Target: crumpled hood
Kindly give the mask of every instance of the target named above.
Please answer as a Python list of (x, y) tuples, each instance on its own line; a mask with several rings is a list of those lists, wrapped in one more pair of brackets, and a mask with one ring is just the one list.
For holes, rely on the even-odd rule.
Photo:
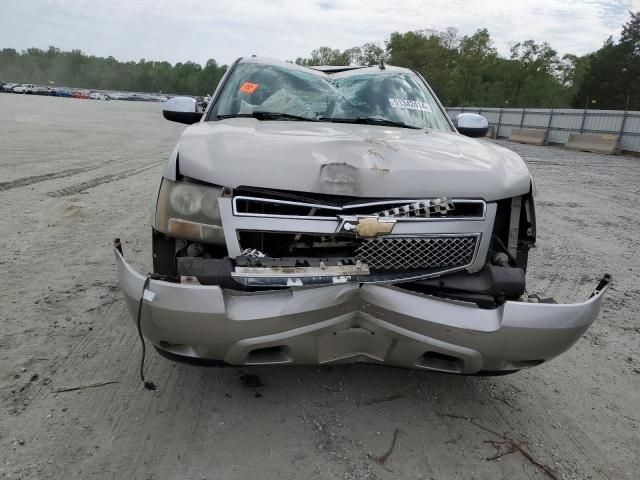
[(261, 121), (254, 119), (239, 118), (213, 122), (201, 122), (185, 129), (178, 147), (180, 174), (206, 182), (229, 187), (248, 186), (306, 192), (347, 195), (361, 197), (434, 197), (481, 198), (488, 201), (524, 194), (530, 189), (530, 174), (522, 159), (514, 152), (483, 140), (474, 140), (452, 132), (416, 130), (363, 125), (288, 121)]

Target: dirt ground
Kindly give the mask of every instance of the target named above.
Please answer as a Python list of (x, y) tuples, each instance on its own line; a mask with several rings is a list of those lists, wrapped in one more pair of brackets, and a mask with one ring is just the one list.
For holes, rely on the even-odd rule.
[[(362, 365), (333, 367), (203, 368), (172, 364), (153, 351), (148, 353), (147, 374), (160, 388), (154, 392), (143, 390), (138, 378), (140, 345), (118, 288), (111, 242), (115, 236), (123, 238), (125, 253), (142, 271), (150, 270), (149, 204), (167, 158), (183, 127), (161, 119), (160, 104), (91, 101), (0, 94), (0, 383), (0, 474), (3, 479), (485, 479), (541, 479), (550, 477), (518, 451), (494, 460), (497, 436), (480, 426), (512, 438), (559, 479), (637, 479), (640, 468), (640, 260), (640, 158), (569, 152), (557, 147), (531, 147), (503, 142), (526, 158), (538, 185), (538, 248), (531, 254), (529, 289), (565, 302), (585, 300), (604, 271), (615, 276), (598, 321), (568, 353), (537, 368), (506, 377), (461, 377)], [(398, 440), (383, 466), (373, 460), (389, 450), (396, 428)], [(63, 392), (59, 390), (99, 382), (115, 382), (103, 386)]]

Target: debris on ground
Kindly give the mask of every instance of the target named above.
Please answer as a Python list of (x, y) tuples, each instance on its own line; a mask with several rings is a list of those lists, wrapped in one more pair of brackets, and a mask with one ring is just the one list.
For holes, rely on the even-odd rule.
[(391, 444), (388, 450), (383, 454), (379, 456), (374, 456), (370, 454), (368, 456), (377, 463), (388, 471), (393, 471), (387, 467), (386, 463), (388, 459), (393, 452), (396, 444), (399, 432), (399, 428), (395, 428)]
[(118, 381), (108, 381), (104, 382), (99, 382), (88, 384), (71, 387), (68, 387), (54, 390), (53, 393), (59, 393), (80, 390), (90, 388), (100, 387), (103, 386), (118, 383)]
[(260, 377), (254, 374), (243, 374), (239, 377), (244, 388), (253, 390), (254, 398), (261, 398), (263, 395), (261, 390), (264, 386), (264, 382), (262, 381)]
[(368, 400), (363, 403), (364, 405), (369, 406), (375, 405), (380, 403), (389, 402), (403, 398), (403, 395), (399, 394), (391, 394), (381, 398), (376, 398)]
[(259, 376), (252, 374), (242, 374), (240, 378), (241, 382), (244, 387), (254, 389), (263, 387), (264, 383), (262, 381)]
[(499, 433), (477, 422), (474, 418), (444, 413), (440, 415), (451, 418), (465, 420), (479, 428), (499, 438), (500, 440), (491, 439), (484, 442), (490, 444), (496, 449), (496, 453), (492, 456), (486, 458), (487, 461), (494, 461), (506, 455), (517, 452), (521, 453), (529, 462), (538, 468), (549, 478), (553, 480), (558, 480), (557, 476), (548, 466), (534, 458), (532, 454), (527, 449), (527, 442), (519, 442), (510, 437), (505, 433)]

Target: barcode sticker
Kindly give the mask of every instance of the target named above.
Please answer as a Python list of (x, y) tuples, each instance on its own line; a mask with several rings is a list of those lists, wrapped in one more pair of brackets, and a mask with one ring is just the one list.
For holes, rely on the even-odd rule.
[(425, 102), (414, 100), (389, 98), (389, 100), (391, 107), (405, 109), (423, 111), (431, 113), (432, 111), (430, 105)]

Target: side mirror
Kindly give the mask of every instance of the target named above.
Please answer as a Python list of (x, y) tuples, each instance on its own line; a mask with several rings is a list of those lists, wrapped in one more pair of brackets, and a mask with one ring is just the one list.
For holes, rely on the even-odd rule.
[(483, 116), (472, 113), (461, 113), (455, 118), (454, 123), (459, 133), (469, 137), (482, 137), (486, 135), (488, 131), (488, 121)]
[(163, 115), (165, 119), (176, 122), (190, 125), (199, 122), (202, 116), (202, 112), (197, 112), (197, 103), (195, 99), (191, 97), (173, 97), (164, 102), (163, 109)]

